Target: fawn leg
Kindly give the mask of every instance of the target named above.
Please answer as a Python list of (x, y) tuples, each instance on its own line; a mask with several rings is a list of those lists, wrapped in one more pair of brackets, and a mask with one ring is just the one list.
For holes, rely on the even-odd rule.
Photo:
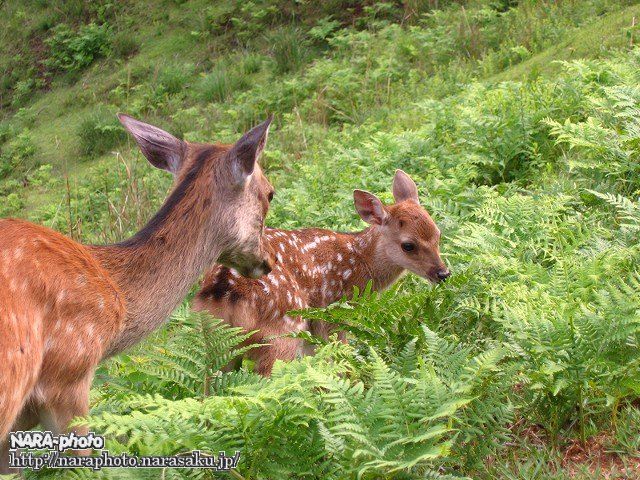
[(281, 337), (269, 340), (269, 344), (254, 350), (257, 363), (255, 370), (261, 375), (266, 376), (270, 376), (274, 364), (276, 360), (290, 361), (296, 358), (299, 352), (301, 352), (303, 343), (302, 340), (295, 338)]

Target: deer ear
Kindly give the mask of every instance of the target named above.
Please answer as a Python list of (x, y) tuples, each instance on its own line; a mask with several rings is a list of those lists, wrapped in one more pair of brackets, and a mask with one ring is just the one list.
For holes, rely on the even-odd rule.
[(269, 118), (246, 133), (236, 142), (229, 152), (229, 157), (231, 164), (231, 168), (234, 178), (238, 184), (243, 184), (246, 180), (253, 172), (256, 164), (266, 144), (270, 125), (274, 117), (269, 115)]
[(161, 129), (135, 119), (127, 115), (120, 113), (118, 116), (119, 120), (129, 133), (133, 136), (142, 152), (151, 164), (157, 168), (166, 170), (175, 175), (181, 167), (186, 149), (186, 143)]
[(382, 203), (377, 196), (368, 192), (360, 190), (354, 190), (354, 202), (357, 212), (364, 221), (370, 224), (382, 225), (387, 217), (387, 213)]
[(403, 170), (397, 169), (393, 181), (393, 195), (396, 203), (409, 200), (419, 204), (418, 190), (415, 183)]

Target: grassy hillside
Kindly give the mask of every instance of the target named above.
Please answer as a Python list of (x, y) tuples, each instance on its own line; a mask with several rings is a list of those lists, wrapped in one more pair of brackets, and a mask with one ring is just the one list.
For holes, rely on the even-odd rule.
[[(441, 250), (455, 274), (436, 288), (410, 275), (384, 295), (359, 294), (351, 303), (305, 314), (337, 323), (349, 332), (350, 344), (328, 343), (313, 357), (278, 365), (270, 381), (249, 372), (219, 374), (218, 369), (234, 356), (238, 334), (188, 312), (188, 299), (165, 328), (136, 349), (101, 366), (93, 388), (92, 430), (109, 433), (111, 452), (171, 454), (198, 449), (209, 452), (242, 450), (242, 462), (233, 476), (246, 479), (449, 478), (506, 479), (637, 478), (640, 467), (640, 320), (639, 231), (640, 61), (637, 1), (556, 1), (511, 0), (374, 2), (240, 1), (74, 2), (0, 2), (0, 107), (0, 215), (33, 219), (86, 242), (110, 242), (126, 237), (145, 223), (166, 195), (172, 179), (150, 167), (116, 121), (115, 112), (124, 111), (193, 141), (230, 141), (271, 112), (277, 116), (263, 163), (277, 191), (267, 224), (280, 227), (321, 226), (342, 230), (362, 228), (350, 200), (353, 188), (369, 189), (388, 202), (394, 169), (403, 168), (417, 181), (423, 202), (443, 231)], [(106, 471), (69, 474), (78, 477), (208, 477), (206, 471)]]

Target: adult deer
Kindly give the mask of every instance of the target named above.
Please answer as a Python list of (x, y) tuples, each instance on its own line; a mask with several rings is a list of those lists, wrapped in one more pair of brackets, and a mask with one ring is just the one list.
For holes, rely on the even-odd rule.
[(372, 226), (358, 233), (342, 233), (314, 228), (295, 230), (265, 229), (265, 238), (277, 256), (278, 262), (271, 273), (259, 280), (242, 278), (232, 269), (219, 265), (208, 272), (196, 297), (194, 307), (198, 310), (207, 310), (231, 325), (241, 327), (248, 331), (259, 330), (246, 343), (264, 343), (268, 344), (249, 351), (248, 355), (257, 362), (257, 372), (268, 376), (276, 359), (291, 360), (304, 349), (302, 340), (281, 335), (302, 330), (327, 338), (331, 329), (325, 322), (312, 322), (310, 326), (300, 317), (287, 316), (287, 311), (309, 307), (323, 307), (353, 293), (353, 286), (363, 289), (370, 280), (376, 290), (388, 288), (406, 269), (435, 282), (443, 281), (451, 274), (441, 259), (439, 251), (440, 231), (426, 210), (419, 205), (417, 186), (406, 173), (398, 169), (393, 180), (393, 193), (396, 204), (386, 206), (373, 194), (359, 190), (354, 191), (355, 207), (361, 218)]
[[(88, 395), (95, 368), (100, 361), (135, 344), (162, 324), (204, 270), (219, 261), (247, 275), (256, 277), (268, 273), (273, 266), (273, 255), (262, 240), (262, 232), (273, 189), (262, 173), (257, 161), (266, 143), (271, 118), (249, 131), (233, 145), (191, 143), (180, 140), (160, 129), (120, 114), (119, 120), (132, 135), (151, 164), (176, 175), (174, 188), (158, 212), (141, 231), (122, 243), (105, 246), (84, 246), (48, 228), (15, 219), (0, 220), (0, 443), (4, 443), (0, 456), (0, 473), (8, 471), (6, 437), (10, 430), (26, 430), (38, 424), (55, 432), (66, 431), (71, 418), (88, 414)], [(78, 427), (76, 431), (81, 435), (87, 427)]]

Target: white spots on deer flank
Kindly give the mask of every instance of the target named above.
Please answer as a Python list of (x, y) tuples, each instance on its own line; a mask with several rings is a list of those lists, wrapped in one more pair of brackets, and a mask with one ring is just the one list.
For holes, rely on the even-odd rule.
[(352, 270), (351, 269), (347, 269), (342, 273), (342, 277), (346, 280), (347, 279), (351, 276), (352, 272)]
[(271, 276), (269, 276), (268, 279), (276, 288), (279, 286), (279, 283), (275, 275)]
[(343, 260), (342, 254), (338, 253), (336, 259), (337, 257), (337, 261), (340, 262)]
[(57, 301), (60, 302), (64, 301), (67, 295), (67, 293), (66, 291), (61, 289), (58, 293), (57, 296)]
[(287, 299), (290, 304), (292, 301), (292, 296), (290, 291), (287, 291)]
[(351, 257), (349, 260), (349, 262), (351, 265), (355, 265), (355, 258)]

